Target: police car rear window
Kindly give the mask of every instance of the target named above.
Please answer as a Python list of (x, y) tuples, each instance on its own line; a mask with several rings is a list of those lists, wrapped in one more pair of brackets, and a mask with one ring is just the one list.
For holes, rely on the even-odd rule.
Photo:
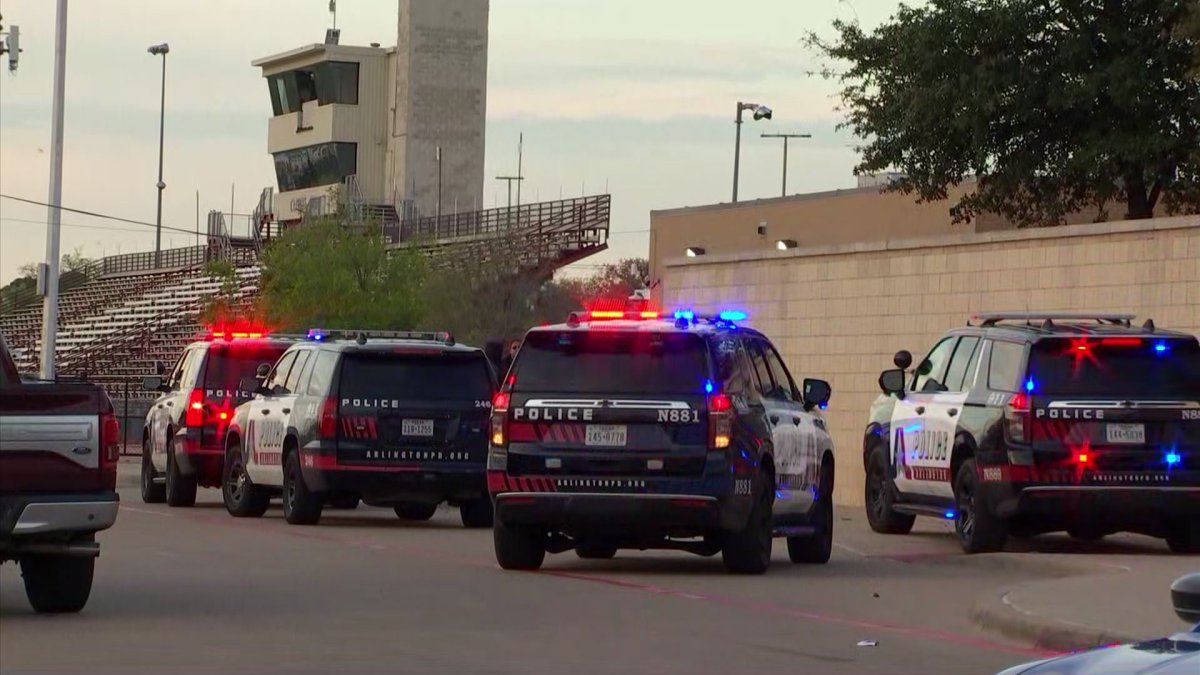
[(1033, 385), (1035, 394), (1134, 397), (1179, 397), (1189, 399), (1200, 399), (1200, 346), (1194, 341), (1179, 339), (1149, 339), (1129, 337), (1106, 338), (1054, 338), (1037, 342), (1032, 350), (1028, 376)]
[(706, 346), (702, 338), (691, 334), (661, 334), (592, 330), (566, 333), (536, 332), (529, 334), (518, 357), (515, 373), (517, 391), (593, 394), (672, 394), (701, 392), (710, 374)]
[(236, 390), (242, 378), (254, 376), (260, 364), (273, 365), (286, 350), (287, 345), (249, 344), (232, 344), (228, 345), (213, 345), (208, 349), (204, 371), (203, 387), (207, 390), (218, 390), (231, 391)]
[(340, 392), (343, 397), (386, 399), (487, 401), (492, 397), (491, 376), (482, 353), (466, 354), (447, 353), (428, 357), (387, 354), (358, 354), (345, 356), (341, 369)]

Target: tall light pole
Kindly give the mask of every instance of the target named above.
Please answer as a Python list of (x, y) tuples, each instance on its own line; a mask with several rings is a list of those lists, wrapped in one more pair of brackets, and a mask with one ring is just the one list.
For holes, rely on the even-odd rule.
[(768, 106), (754, 103), (746, 103), (738, 101), (735, 124), (736, 128), (735, 155), (733, 185), (733, 195), (732, 199), (733, 203), (738, 203), (738, 196), (740, 161), (740, 150), (741, 128), (743, 121), (743, 112), (747, 110), (752, 111), (754, 121), (772, 119), (773, 112)]
[(438, 170), (437, 187), (437, 195), (436, 218), (439, 224), (442, 213), (442, 188), (443, 166), (443, 158), (441, 145), (436, 147), (436, 158)]
[(43, 316), (40, 373), (42, 379), (51, 380), (55, 377), (56, 336), (59, 311), (58, 301), (61, 212), (63, 132), (65, 88), (67, 24), (67, 0), (58, 0), (57, 7), (52, 110), (52, 138), (51, 147), (46, 261), (43, 271), (44, 287)]
[(783, 139), (783, 159), (782, 196), (787, 196), (788, 147), (789, 140), (794, 138), (799, 139), (808, 139), (812, 137), (811, 134), (788, 134), (762, 134), (761, 138), (779, 138)]
[(152, 55), (162, 55), (162, 74), (160, 112), (160, 134), (157, 191), (156, 241), (155, 252), (155, 267), (159, 268), (161, 257), (162, 217), (162, 207), (163, 191), (166, 186), (163, 180), (163, 157), (165, 114), (165, 79), (166, 57), (169, 52), (169, 46), (167, 42), (149, 47), (147, 51)]

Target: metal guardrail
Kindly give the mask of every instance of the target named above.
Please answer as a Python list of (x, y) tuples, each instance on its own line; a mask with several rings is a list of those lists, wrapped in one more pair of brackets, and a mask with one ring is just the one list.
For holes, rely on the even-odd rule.
[(156, 264), (156, 253), (153, 251), (123, 254), (107, 257), (98, 262), (100, 267), (100, 275), (106, 275), (176, 269), (202, 265), (207, 261), (209, 248), (205, 245), (181, 248), (160, 251)]
[(527, 204), (519, 207), (504, 208), (415, 219), (384, 227), (384, 235), (393, 243), (406, 243), (418, 240), (440, 240), (495, 236), (525, 230), (542, 234), (592, 228), (608, 229), (611, 206), (610, 194), (556, 201)]

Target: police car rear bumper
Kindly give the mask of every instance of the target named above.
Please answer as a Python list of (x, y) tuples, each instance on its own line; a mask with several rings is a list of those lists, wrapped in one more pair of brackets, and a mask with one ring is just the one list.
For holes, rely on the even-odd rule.
[(212, 481), (219, 481), (224, 459), (224, 448), (221, 440), (211, 433), (204, 436), (209, 444), (201, 444), (199, 429), (187, 428), (177, 433), (175, 446), (176, 454), (175, 458), (181, 474), (185, 476), (197, 475)]
[(369, 503), (385, 503), (391, 501), (453, 501), (478, 499), (487, 495), (484, 465), (452, 469), (442, 468), (405, 467), (401, 468), (342, 465), (334, 469), (327, 468), (301, 467), (306, 484), (312, 491), (357, 494)]
[(1088, 519), (1103, 519), (1120, 524), (1160, 525), (1167, 520), (1200, 518), (1200, 485), (1184, 486), (1125, 486), (1059, 485), (1008, 483), (992, 483), (980, 485), (980, 495), (986, 499), (996, 514), (1004, 518), (1027, 517), (1056, 522), (1076, 517)]
[(495, 496), (495, 516), (508, 525), (527, 525), (575, 533), (585, 532), (594, 535), (610, 534), (625, 537), (633, 535), (658, 536), (695, 536), (707, 534), (723, 526), (721, 500), (710, 496), (654, 494), (507, 492)]

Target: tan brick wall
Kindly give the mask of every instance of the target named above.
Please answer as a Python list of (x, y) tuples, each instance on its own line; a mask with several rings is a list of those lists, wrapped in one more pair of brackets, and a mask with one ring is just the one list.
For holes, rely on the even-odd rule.
[(946, 329), (964, 325), (971, 313), (990, 310), (1122, 311), (1153, 318), (1159, 326), (1200, 333), (1200, 217), (1187, 217), (870, 243), (666, 261), (663, 296), (666, 307), (690, 307), (709, 311), (732, 306), (749, 312), (751, 324), (773, 338), (796, 378), (811, 376), (830, 380), (835, 393), (828, 415), (835, 442), (839, 468), (834, 499), (843, 504), (863, 504), (862, 435), (870, 405), (878, 393), (876, 379), (898, 349), (910, 349), (918, 359)]

